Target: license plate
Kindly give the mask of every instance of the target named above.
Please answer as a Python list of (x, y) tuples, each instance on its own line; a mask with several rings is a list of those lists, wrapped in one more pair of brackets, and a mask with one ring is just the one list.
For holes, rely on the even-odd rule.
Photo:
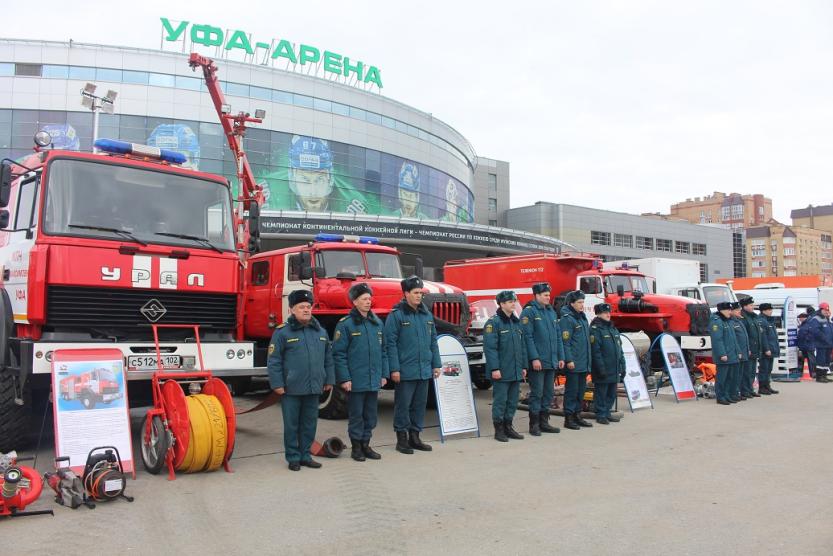
[[(158, 370), (157, 355), (133, 355), (128, 357), (128, 371), (137, 371)], [(162, 369), (177, 369), (181, 368), (181, 356), (177, 355), (162, 355)]]

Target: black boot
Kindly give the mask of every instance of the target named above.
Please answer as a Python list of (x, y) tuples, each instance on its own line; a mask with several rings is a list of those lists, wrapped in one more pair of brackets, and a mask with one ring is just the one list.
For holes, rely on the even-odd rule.
[(414, 454), (413, 449), (409, 445), (408, 440), (408, 436), (407, 431), (396, 431), (397, 443), (395, 449), (401, 453), (406, 454)]
[(409, 436), (409, 444), (411, 448), (422, 451), (432, 451), (432, 447), (429, 445), (422, 442), (420, 438), (420, 433), (417, 431), (410, 431)]
[(493, 423), (495, 431), (494, 436), (495, 440), (501, 442), (508, 442), (508, 439), (505, 433), (503, 421), (494, 421)]
[(576, 421), (574, 415), (570, 414), (565, 415), (564, 426), (566, 429), (575, 430), (580, 430), (580, 427)]
[(368, 459), (377, 460), (381, 459), (381, 455), (372, 449), (369, 445), (369, 441), (362, 441), (361, 446), (362, 451), (364, 456)]
[(610, 415), (606, 418), (611, 422), (618, 422), (622, 419), (619, 417), (617, 417), (613, 415)]
[(351, 439), (351, 458), (357, 461), (362, 462), (366, 459), (361, 446), (361, 441), (357, 440)]
[(516, 431), (513, 427), (512, 420), (504, 420), (504, 427), (507, 437), (511, 439), (524, 439), (524, 436)]
[(574, 417), (575, 421), (579, 426), (584, 427), (589, 427), (587, 428), (594, 426), (590, 422), (580, 417), (580, 414), (575, 414)]
[(533, 436), (541, 436), (541, 429), (539, 421), (539, 414), (530, 412), (529, 415), (529, 433)]
[(760, 383), (759, 385), (758, 394), (762, 396), (771, 394), (769, 387), (766, 383)]
[(556, 427), (549, 424), (549, 419), (550, 415), (548, 411), (542, 411), (539, 415), (539, 424), (541, 432), (550, 433), (560, 433), (560, 428)]
[(768, 393), (771, 394), (778, 394), (779, 392), (779, 391), (774, 389), (771, 387), (771, 383), (768, 382), (766, 385)]

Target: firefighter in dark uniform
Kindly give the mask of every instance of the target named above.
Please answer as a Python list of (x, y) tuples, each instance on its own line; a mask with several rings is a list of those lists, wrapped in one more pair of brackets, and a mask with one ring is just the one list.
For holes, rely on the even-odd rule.
[(716, 403), (723, 405), (730, 405), (731, 394), (730, 390), (732, 377), (738, 364), (739, 358), (739, 351), (732, 319), (732, 302), (725, 301), (717, 304), (718, 312), (710, 318), (710, 333), (713, 360), (717, 368), (715, 384)]
[(531, 435), (540, 436), (541, 432), (558, 433), (560, 429), (549, 424), (549, 409), (553, 400), (555, 375), (556, 369), (563, 369), (564, 365), (563, 343), (558, 322), (558, 316), (551, 303), (551, 289), (549, 283), (539, 283), (532, 286), (534, 298), (526, 304), (521, 314), (521, 322), (524, 329), (529, 360), (528, 373), (528, 381), (530, 386), (529, 407), (529, 430)]
[(310, 449), (316, 433), (319, 401), (322, 392), (330, 390), (335, 382), (334, 369), (328, 333), (311, 314), (313, 297), (311, 292), (306, 290), (295, 290), (289, 294), (288, 299), (291, 313), (286, 322), (278, 326), (273, 335), (268, 350), (268, 374), (271, 387), (278, 395), (282, 395), (281, 406), (283, 416), (285, 457), (290, 470), (299, 471), (301, 466), (318, 469), (322, 465), (311, 458)]
[(412, 276), (401, 281), (404, 298), (392, 310), (386, 319), (384, 333), (391, 379), (395, 383), (394, 426), (397, 437), (396, 451), (406, 454), (413, 454), (413, 450), (432, 451), (431, 446), (421, 441), (420, 436), (423, 426), (430, 379), (439, 376), (441, 364), (434, 318), (422, 302), (424, 283), (418, 276)]
[(579, 290), (567, 294), (564, 306), (561, 310), (561, 319), (559, 323), (562, 334), (565, 355), (566, 381), (564, 398), (565, 428), (578, 431), (580, 427), (592, 427), (591, 423), (581, 418), (580, 413), (586, 387), (586, 380), (591, 364), (590, 327), (584, 311), (584, 304), (585, 294)]
[(828, 303), (824, 302), (819, 304), (819, 308), (812, 316), (808, 318), (808, 333), (809, 341), (815, 349), (815, 381), (822, 383), (827, 383), (831, 381), (826, 377), (830, 369), (831, 357), (831, 350), (833, 350), (833, 325), (830, 320), (830, 309)]
[(732, 302), (732, 316), (731, 323), (735, 333), (736, 341), (739, 351), (738, 363), (732, 375), (732, 383), (729, 389), (729, 402), (735, 403), (749, 398), (741, 394), (741, 379), (745, 370), (745, 366), (748, 360), (750, 355), (748, 334), (742, 320), (741, 314), (742, 310), (740, 306), (739, 302)]
[(493, 385), (492, 414), (496, 441), (506, 442), (510, 439), (524, 439), (523, 435), (519, 434), (513, 427), (513, 418), (517, 408), (521, 381), (526, 377), (528, 360), (526, 341), (523, 328), (514, 312), (517, 297), (513, 291), (502, 291), (495, 296), (499, 307), (495, 315), (490, 318), (485, 325), (483, 338), (487, 370), (490, 374)]
[(757, 313), (754, 312), (754, 302), (752, 297), (745, 297), (740, 303), (742, 309), (740, 317), (743, 323), (749, 339), (749, 349), (750, 355), (744, 366), (741, 378), (741, 399), (747, 399), (755, 397), (761, 397), (761, 395), (754, 390), (754, 383), (757, 373), (758, 362), (762, 355), (763, 333), (763, 324)]
[(759, 317), (763, 326), (764, 330), (762, 346), (762, 357), (760, 361), (759, 377), (759, 393), (765, 395), (779, 394), (779, 390), (774, 390), (771, 386), (771, 373), (773, 369), (774, 362), (780, 355), (780, 346), (777, 333), (776, 323), (776, 319), (772, 316), (773, 308), (770, 303), (762, 303), (759, 307), (761, 313)]
[(620, 334), (618, 330), (611, 321), (611, 306), (605, 302), (594, 306), (595, 317), (591, 324), (592, 378), (594, 389), (594, 408), (597, 423), (605, 425), (619, 421), (618, 417), (612, 416), (611, 411), (616, 400), (618, 381), (625, 372), (625, 361)]
[(372, 449), (369, 443), (377, 423), (378, 390), (386, 384), (389, 374), (384, 338), (383, 322), (371, 311), (373, 291), (366, 283), (356, 283), (349, 289), (348, 296), (354, 306), (350, 313), (339, 321), (334, 332), (333, 355), (337, 381), (348, 394), (348, 435), (351, 441), (351, 458), (357, 461), (381, 459), (381, 455)]
[(804, 364), (806, 360), (808, 371), (811, 378), (815, 378), (815, 347), (811, 345), (808, 332), (809, 330), (809, 318), (812, 314), (809, 309), (807, 313), (802, 313), (797, 316), (798, 322), (797, 336), (798, 358), (798, 366), (799, 372), (803, 373)]

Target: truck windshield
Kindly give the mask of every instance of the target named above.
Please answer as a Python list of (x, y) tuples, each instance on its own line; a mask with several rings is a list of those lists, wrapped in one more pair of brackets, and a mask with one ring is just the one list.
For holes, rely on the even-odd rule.
[(98, 379), (101, 380), (111, 381), (115, 381), (115, 375), (112, 371), (108, 369), (101, 368), (97, 369), (98, 373)]
[(367, 263), (371, 277), (395, 278), (402, 279), (402, 273), (399, 260), (397, 256), (389, 253), (382, 253), (366, 252)]
[(217, 182), (144, 168), (132, 167), (83, 160), (57, 159), (49, 166), (43, 231), (50, 234), (94, 237), (160, 244), (170, 244), (194, 248), (234, 251), (230, 193), (228, 188)]
[(710, 307), (716, 307), (717, 304), (721, 302), (729, 302), (733, 301), (728, 287), (720, 286), (703, 286), (705, 300)]
[(370, 273), (366, 273), (361, 251), (336, 250), (326, 250), (318, 253), (317, 266), (324, 268), (325, 276), (329, 278), (336, 277), (340, 274), (349, 273), (359, 277), (368, 274), (373, 277), (396, 278), (401, 279), (402, 275), (398, 258), (395, 254), (366, 252), (367, 263)]
[(609, 275), (607, 278), (607, 282), (609, 293), (616, 293), (619, 286), (623, 287), (625, 292), (641, 291), (643, 293), (651, 293), (652, 291), (649, 287), (646, 279), (644, 276), (634, 275)]

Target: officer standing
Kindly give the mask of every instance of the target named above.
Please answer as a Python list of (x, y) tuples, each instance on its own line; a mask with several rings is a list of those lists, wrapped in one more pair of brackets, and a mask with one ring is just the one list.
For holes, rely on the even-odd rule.
[(558, 316), (551, 303), (551, 286), (547, 283), (539, 283), (532, 286), (534, 298), (526, 304), (521, 314), (521, 321), (525, 334), (527, 353), (530, 361), (528, 368), (528, 381), (530, 386), (529, 407), (529, 430), (531, 435), (540, 436), (541, 432), (558, 433), (560, 429), (549, 424), (549, 409), (553, 401), (555, 375), (556, 369), (564, 369), (564, 350), (558, 320)]
[(736, 365), (732, 374), (732, 382), (729, 391), (729, 400), (732, 404), (749, 398), (741, 393), (741, 384), (746, 365), (750, 355), (748, 334), (742, 320), (741, 314), (742, 310), (740, 306), (739, 302), (732, 302), (732, 316), (731, 323), (736, 336), (736, 343), (738, 347), (738, 364)]
[(565, 355), (565, 364), (567, 369), (564, 399), (565, 428), (578, 431), (580, 427), (592, 427), (591, 423), (581, 418), (580, 413), (586, 387), (586, 378), (591, 366), (590, 331), (588, 320), (584, 312), (584, 303), (585, 295), (579, 289), (566, 294), (565, 305), (561, 310), (561, 319), (559, 323), (561, 329)]
[(763, 325), (760, 318), (754, 311), (754, 301), (752, 297), (745, 297), (740, 302), (742, 310), (740, 316), (741, 321), (744, 325), (749, 341), (749, 357), (745, 362), (741, 378), (741, 399), (749, 399), (755, 397), (761, 397), (761, 395), (754, 390), (754, 383), (757, 372), (758, 362), (762, 354), (762, 347)]
[(517, 408), (521, 381), (526, 377), (528, 358), (523, 328), (514, 312), (517, 297), (513, 291), (502, 291), (495, 296), (499, 307), (495, 315), (490, 318), (485, 325), (483, 338), (487, 369), (490, 373), (493, 386), (492, 417), (495, 430), (495, 441), (506, 442), (510, 439), (523, 439), (524, 437), (513, 428), (513, 418)]
[(591, 324), (592, 378), (594, 389), (594, 407), (597, 423), (607, 425), (612, 421), (617, 423), (620, 418), (612, 416), (611, 411), (616, 399), (618, 383), (620, 376), (624, 376), (626, 364), (622, 347), (620, 333), (611, 320), (611, 306), (605, 302), (594, 306), (595, 317)]
[(711, 317), (710, 335), (712, 347), (712, 356), (717, 369), (715, 384), (716, 402), (721, 405), (730, 405), (732, 396), (730, 390), (733, 376), (739, 360), (739, 350), (732, 321), (732, 302), (725, 301), (717, 304), (718, 312)]
[(798, 322), (797, 336), (798, 358), (798, 370), (803, 373), (804, 364), (806, 360), (810, 377), (815, 379), (815, 349), (811, 344), (808, 332), (809, 330), (809, 317), (813, 313), (802, 313), (797, 316)]
[(301, 466), (320, 468), (321, 464), (311, 459), (310, 449), (315, 437), (317, 425), (319, 398), (323, 391), (330, 391), (335, 380), (331, 348), (327, 332), (312, 315), (313, 296), (309, 290), (295, 290), (289, 294), (288, 299), (291, 313), (286, 322), (278, 326), (273, 335), (268, 350), (268, 373), (271, 387), (278, 395), (282, 395), (281, 407), (283, 416), (285, 457), (290, 470), (299, 471)]
[(404, 298), (392, 310), (385, 322), (384, 334), (391, 380), (395, 383), (394, 426), (397, 437), (396, 451), (406, 454), (413, 454), (413, 450), (432, 451), (431, 447), (421, 441), (420, 436), (423, 426), (430, 378), (439, 376), (441, 364), (434, 318), (422, 302), (424, 283), (418, 276), (412, 276), (401, 281)]
[(776, 319), (772, 316), (773, 308), (770, 303), (762, 303), (759, 307), (761, 313), (759, 317), (763, 325), (762, 357), (760, 361), (759, 380), (759, 394), (767, 395), (778, 394), (779, 390), (774, 390), (771, 386), (771, 374), (774, 364), (774, 360), (780, 356), (780, 347), (778, 339), (776, 324)]
[(823, 302), (819, 304), (819, 308), (812, 317), (808, 318), (808, 332), (809, 340), (815, 348), (815, 367), (816, 381), (820, 383), (827, 383), (831, 381), (826, 376), (829, 370), (831, 358), (831, 350), (833, 350), (833, 326), (830, 320), (830, 309), (828, 303)]
[(351, 458), (358, 461), (381, 459), (381, 455), (372, 449), (369, 443), (377, 423), (378, 390), (386, 384), (389, 374), (384, 338), (383, 322), (371, 311), (373, 291), (366, 283), (356, 283), (349, 289), (348, 296), (354, 306), (350, 313), (339, 321), (334, 334), (333, 353), (337, 381), (348, 394), (348, 435), (351, 441)]

